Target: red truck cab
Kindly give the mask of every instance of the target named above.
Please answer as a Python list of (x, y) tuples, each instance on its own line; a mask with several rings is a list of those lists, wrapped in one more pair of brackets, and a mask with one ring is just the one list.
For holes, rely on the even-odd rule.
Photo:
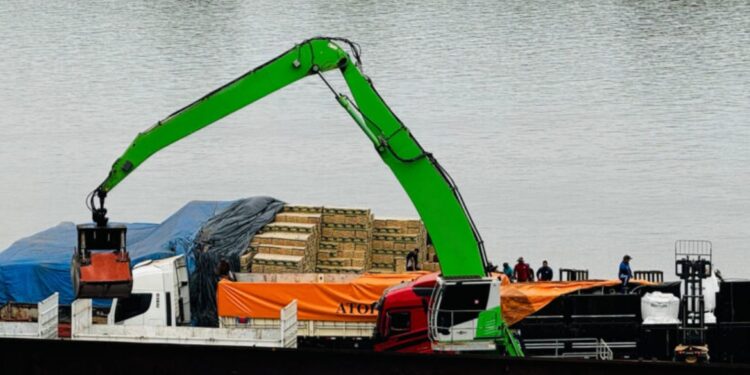
[(386, 290), (377, 305), (378, 313), (375, 336), (374, 351), (390, 351), (414, 353), (433, 353), (432, 347), (428, 335), (428, 309), (433, 291), (437, 281), (438, 273), (433, 273), (422, 276), (411, 282), (397, 285)]

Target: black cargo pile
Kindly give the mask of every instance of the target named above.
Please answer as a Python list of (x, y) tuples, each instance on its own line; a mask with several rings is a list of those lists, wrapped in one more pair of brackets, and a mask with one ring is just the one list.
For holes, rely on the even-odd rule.
[(196, 236), (194, 243), (189, 252), (189, 256), (194, 260), (195, 268), (190, 276), (190, 285), (191, 313), (194, 323), (199, 326), (218, 326), (216, 303), (216, 289), (222, 261), (228, 263), (231, 270), (235, 272), (239, 270), (239, 257), (248, 250), (249, 243), (255, 234), (264, 226), (274, 220), (275, 216), (283, 207), (284, 203), (271, 197), (253, 197), (234, 202), (225, 210), (207, 221)]

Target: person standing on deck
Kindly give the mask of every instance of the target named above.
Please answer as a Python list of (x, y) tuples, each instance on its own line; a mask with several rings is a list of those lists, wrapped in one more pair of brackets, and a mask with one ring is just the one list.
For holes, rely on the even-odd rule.
[(488, 262), (487, 267), (486, 265), (486, 270), (491, 273), (497, 273), (498, 271), (498, 266), (493, 264), (492, 262)]
[(509, 281), (513, 282), (514, 280), (513, 270), (506, 261), (504, 264), (503, 262), (503, 272), (507, 277)]
[(620, 263), (618, 273), (618, 277), (622, 282), (622, 292), (625, 293), (627, 292), (627, 287), (630, 280), (633, 276), (629, 263), (632, 258), (628, 255), (625, 255), (622, 262)]
[(524, 282), (529, 281), (530, 269), (528, 265), (524, 261), (523, 257), (519, 257), (516, 265), (514, 268), (514, 277), (517, 282)]
[(234, 274), (231, 270), (231, 266), (227, 260), (222, 258), (217, 266), (216, 271), (217, 276), (219, 276), (219, 279), (223, 280), (236, 281), (236, 278)]
[(406, 270), (409, 271), (416, 271), (420, 269), (418, 264), (418, 260), (419, 248), (415, 248), (415, 249), (409, 252), (406, 257)]
[(548, 266), (548, 262), (549, 261), (545, 260), (543, 262), (543, 266), (538, 269), (536, 273), (538, 281), (551, 281), (553, 278), (553, 270)]

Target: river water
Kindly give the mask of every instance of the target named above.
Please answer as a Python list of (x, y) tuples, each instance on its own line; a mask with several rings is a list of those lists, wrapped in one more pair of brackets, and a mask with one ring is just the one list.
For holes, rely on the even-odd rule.
[[(343, 36), (361, 43), (365, 70), (388, 103), (427, 149), (435, 154), (457, 182), (487, 244), (489, 256), (496, 263), (524, 256), (536, 269), (544, 258), (554, 267), (588, 268), (595, 277), (613, 277), (623, 254), (633, 255), (633, 269), (662, 269), (672, 279), (675, 239), (713, 240), (715, 265), (728, 277), (750, 277), (744, 261), (750, 237), (750, 3), (746, 1), (530, 1), (476, 1), (466, 4), (450, 1), (309, 1), (284, 4), (277, 1), (4, 1), (0, 3), (0, 211), (0, 248), (59, 222), (89, 220), (83, 199), (105, 176), (110, 166), (137, 134), (171, 112), (313, 35)], [(174, 145), (150, 159), (111, 194), (108, 203), (113, 220), (159, 222), (188, 201), (238, 198), (264, 194), (294, 203), (370, 207), (380, 216), (416, 216), (405, 193), (319, 79), (310, 78), (271, 96)]]

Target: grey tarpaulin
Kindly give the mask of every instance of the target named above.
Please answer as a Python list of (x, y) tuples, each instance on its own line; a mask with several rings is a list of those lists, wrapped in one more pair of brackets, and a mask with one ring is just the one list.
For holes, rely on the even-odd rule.
[(283, 207), (284, 203), (270, 197), (252, 197), (234, 202), (225, 210), (207, 221), (202, 227), (195, 239), (189, 254), (196, 266), (190, 277), (190, 284), (191, 314), (195, 325), (202, 326), (218, 326), (216, 302), (216, 290), (218, 278), (216, 270), (221, 260), (226, 260), (230, 265), (232, 271), (237, 272), (240, 266), (239, 257), (246, 252), (253, 236), (265, 225), (273, 221), (276, 215)]

